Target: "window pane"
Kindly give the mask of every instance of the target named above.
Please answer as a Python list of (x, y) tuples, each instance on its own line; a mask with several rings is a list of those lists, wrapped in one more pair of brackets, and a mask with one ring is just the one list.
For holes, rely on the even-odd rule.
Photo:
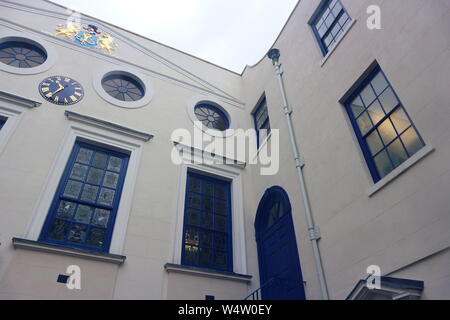
[(214, 209), (216, 214), (226, 215), (227, 214), (227, 210), (226, 201), (221, 200), (217, 199), (215, 199), (214, 202)]
[(81, 198), (81, 200), (94, 203), (96, 201), (99, 189), (100, 188), (92, 185), (85, 185)]
[(357, 119), (357, 123), (361, 131), (361, 134), (364, 136), (371, 128), (372, 130), (372, 125), (371, 121), (367, 112), (365, 112)]
[(408, 159), (408, 156), (400, 140), (401, 139), (398, 139), (388, 147), (388, 151), (394, 167), (398, 167), (401, 164)]
[(207, 247), (212, 248), (213, 246), (213, 233), (211, 232), (206, 231), (202, 231), (201, 234), (201, 238), (200, 245), (203, 247)]
[(333, 36), (333, 37), (337, 38), (336, 37), (341, 30), (341, 28), (339, 24), (335, 24), (333, 28), (331, 29), (331, 33)]
[(385, 114), (379, 102), (377, 100), (372, 103), (372, 105), (368, 108), (368, 112), (371, 118), (374, 125), (378, 124), (385, 116)]
[(227, 256), (225, 252), (217, 251), (216, 250), (215, 259), (215, 267), (216, 267), (220, 269), (225, 269), (227, 266)]
[(213, 199), (210, 197), (204, 197), (203, 202), (203, 204), (202, 209), (207, 212), (212, 212), (213, 210)]
[(186, 229), (185, 236), (185, 243), (190, 245), (194, 245), (198, 246), (199, 244), (199, 234), (197, 229), (191, 228), (190, 227)]
[(401, 133), (411, 126), (411, 124), (408, 118), (403, 109), (404, 108), (400, 108), (396, 111), (395, 111), (391, 117), (391, 119), (398, 133)]
[(188, 196), (188, 206), (192, 208), (199, 209), (201, 209), (201, 196), (198, 194), (193, 193), (189, 193)]
[(65, 239), (65, 235), (68, 229), (69, 225), (69, 223), (65, 221), (59, 220), (55, 220), (52, 225), (49, 233), (48, 236), (49, 239), (60, 241), (64, 241)]
[(224, 234), (222, 234), (216, 233), (215, 239), (214, 246), (216, 249), (225, 250), (227, 247), (227, 236)]
[(201, 227), (205, 227), (206, 228), (211, 229), (214, 227), (213, 220), (213, 215), (209, 213), (202, 213), (201, 216)]
[(108, 189), (102, 188), (100, 194), (98, 201), (99, 204), (107, 206), (112, 206), (114, 198), (115, 192), (115, 191)]
[(88, 164), (90, 163), (92, 155), (93, 155), (93, 151), (92, 150), (84, 149), (86, 148), (81, 148), (78, 154), (76, 161), (81, 163)]
[(325, 24), (321, 24), (321, 25), (317, 30), (318, 33), (321, 38), (322, 38), (325, 33), (326, 33), (327, 29), (327, 28)]
[(84, 243), (86, 239), (86, 236), (87, 226), (79, 224), (73, 224), (69, 232), (68, 240), (71, 242), (78, 243)]
[(349, 19), (349, 18), (348, 14), (344, 12), (339, 20), (339, 23), (342, 27), (344, 30), (344, 26), (346, 25), (346, 23)]
[(194, 178), (190, 178), (189, 181), (189, 185), (188, 187), (191, 192), (195, 192), (200, 193), (201, 191), (201, 181), (198, 179)]
[(374, 155), (378, 153), (384, 147), (382, 142), (380, 138), (377, 130), (376, 130), (368, 136), (366, 140), (367, 143), (372, 155)]
[(84, 181), (85, 178), (87, 173), (88, 167), (84, 165), (76, 164), (75, 164), (73, 168), (71, 173), (70, 178), (73, 179)]
[(122, 159), (115, 157), (110, 157), (109, 163), (108, 166), (108, 170), (114, 171), (116, 172), (120, 172), (122, 164)]
[(371, 83), (377, 95), (379, 95), (387, 88), (388, 84), (382, 72), (379, 72), (374, 78)]
[(111, 214), (111, 211), (102, 209), (97, 209), (96, 208), (94, 217), (92, 221), (92, 224), (100, 227), (104, 227), (106, 228), (108, 226), (109, 218)]
[(87, 245), (98, 248), (102, 248), (104, 244), (104, 240), (106, 232), (107, 231), (103, 229), (93, 228), (90, 231), (89, 236), (87, 240)]
[(115, 173), (109, 172), (108, 171), (105, 175), (105, 178), (103, 182), (103, 186), (110, 188), (116, 189), (119, 179), (119, 175)]
[(363, 101), (366, 106), (368, 106), (375, 100), (376, 96), (373, 90), (370, 85), (368, 85), (362, 90), (361, 95)]
[(99, 169), (91, 168), (89, 172), (87, 182), (93, 184), (100, 185), (102, 181), (103, 177), (104, 171)]
[(216, 184), (215, 187), (215, 196), (216, 198), (220, 198), (224, 199), (226, 196), (226, 189), (225, 185), (220, 184)]
[(92, 164), (94, 166), (98, 168), (103, 169), (105, 168), (107, 163), (108, 157), (106, 154), (96, 152)]
[(401, 138), (408, 152), (409, 156), (411, 156), (418, 152), (418, 151), (424, 147), (424, 143), (422, 141), (419, 137), (415, 129), (413, 128), (409, 128), (401, 137)]
[(392, 89), (390, 88), (388, 88), (379, 98), (380, 101), (386, 113), (388, 113), (394, 109), (398, 104), (399, 103)]
[(196, 265), (197, 264), (198, 256), (198, 247), (192, 246), (185, 246), (185, 253), (184, 255), (185, 263), (192, 265)]
[(385, 145), (389, 144), (392, 141), (397, 137), (397, 133), (396, 133), (394, 128), (390, 120), (388, 119), (387, 118), (378, 128), (378, 130), (380, 134)]
[[(335, 6), (332, 9), (332, 11), (335, 17), (337, 17), (342, 9), (343, 9), (342, 4), (341, 6), (340, 2), (336, 2)], [(331, 5), (330, 6), (331, 8)]]
[(74, 219), (75, 221), (87, 224), (89, 224), (93, 213), (93, 208), (89, 206), (81, 205), (79, 205)]
[(77, 199), (80, 194), (82, 186), (82, 183), (80, 182), (69, 180), (67, 184), (63, 195), (71, 198)]
[(215, 229), (222, 232), (225, 232), (227, 228), (226, 217), (220, 216), (215, 216)]
[(354, 99), (351, 103), (351, 107), (354, 117), (357, 118), (365, 109), (365, 108), (361, 99), (359, 95), (358, 97)]
[(201, 248), (200, 249), (200, 257), (199, 261), (200, 265), (205, 266), (212, 266), (213, 262), (213, 251), (209, 249)]
[(204, 194), (209, 195), (207, 196), (212, 196), (213, 194), (213, 190), (214, 186), (211, 182), (207, 181), (204, 184)]
[(72, 218), (76, 208), (76, 203), (71, 202), (67, 201), (61, 201), (58, 208), (57, 212), (57, 216), (64, 219), (70, 219)]
[(392, 165), (386, 152), (387, 151), (382, 151), (374, 160), (379, 174), (381, 178), (382, 178), (390, 173), (393, 169)]
[(333, 23), (335, 18), (334, 17), (332, 14), (329, 14), (325, 19), (325, 24), (326, 24), (329, 29)]

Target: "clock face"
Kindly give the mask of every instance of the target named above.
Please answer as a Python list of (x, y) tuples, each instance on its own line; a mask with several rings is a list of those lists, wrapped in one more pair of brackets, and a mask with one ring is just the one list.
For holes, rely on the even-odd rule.
[(71, 105), (76, 103), (82, 100), (84, 96), (84, 90), (81, 84), (74, 80), (68, 77), (62, 76), (53, 76), (46, 79), (40, 83), (39, 87), (39, 91), (43, 98), (50, 102), (60, 105)]

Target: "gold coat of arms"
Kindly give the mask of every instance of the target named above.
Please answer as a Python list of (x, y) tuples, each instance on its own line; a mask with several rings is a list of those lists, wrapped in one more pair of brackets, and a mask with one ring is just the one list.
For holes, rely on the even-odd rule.
[(84, 26), (80, 24), (70, 22), (66, 24), (61, 24), (57, 26), (55, 36), (64, 36), (79, 45), (88, 48), (97, 48), (106, 52), (111, 55), (115, 51), (118, 46), (110, 35), (102, 33), (97, 26), (93, 25), (86, 25)]

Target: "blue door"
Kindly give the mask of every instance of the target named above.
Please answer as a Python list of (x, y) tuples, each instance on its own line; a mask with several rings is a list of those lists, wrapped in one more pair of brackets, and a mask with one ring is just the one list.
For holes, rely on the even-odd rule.
[(305, 300), (304, 288), (295, 234), (291, 212), (291, 207), (287, 193), (281, 187), (272, 187), (266, 191), (259, 205), (255, 224), (258, 247), (258, 254), (262, 295), (263, 300)]

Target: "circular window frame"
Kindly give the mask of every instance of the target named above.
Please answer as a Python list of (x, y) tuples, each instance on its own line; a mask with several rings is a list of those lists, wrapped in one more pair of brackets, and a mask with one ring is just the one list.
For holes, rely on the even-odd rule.
[[(233, 136), (235, 131), (235, 123), (229, 113), (227, 109), (222, 106), (222, 102), (214, 98), (210, 97), (202, 96), (198, 96), (190, 100), (187, 105), (187, 112), (190, 119), (197, 128), (201, 130), (205, 133), (213, 137), (226, 138)], [(208, 128), (196, 117), (195, 110), (197, 106), (203, 104), (208, 104), (220, 110), (224, 115), (227, 119), (229, 125), (227, 130), (222, 131), (215, 129)]]
[(38, 66), (30, 68), (23, 68), (11, 66), (0, 62), (0, 70), (10, 73), (14, 74), (25, 75), (31, 75), (36, 74), (43, 73), (50, 69), (55, 63), (57, 58), (57, 54), (53, 47), (43, 40), (34, 36), (23, 33), (8, 33), (0, 32), (0, 43), (13, 41), (18, 42), (23, 42), (31, 45), (36, 46), (45, 52), (47, 56), (47, 58), (44, 63)]
[[(111, 104), (123, 108), (130, 109), (134, 109), (141, 108), (147, 105), (152, 101), (154, 92), (151, 82), (144, 76), (133, 69), (124, 67), (113, 67), (109, 68), (106, 68), (94, 74), (93, 85), (96, 91), (101, 98)], [(130, 77), (141, 85), (144, 91), (144, 94), (142, 98), (136, 101), (123, 101), (115, 98), (105, 91), (103, 87), (103, 78), (116, 74)]]

